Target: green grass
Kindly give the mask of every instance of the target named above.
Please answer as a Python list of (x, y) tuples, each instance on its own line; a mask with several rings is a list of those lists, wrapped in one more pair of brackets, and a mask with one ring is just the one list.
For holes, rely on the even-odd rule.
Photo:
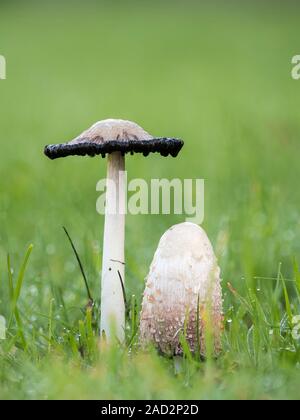
[[(7, 80), (0, 82), (0, 315), (5, 317), (8, 327), (6, 340), (0, 340), (0, 398), (96, 398), (206, 398), (299, 398), (300, 372), (300, 343), (292, 337), (292, 317), (300, 314), (299, 254), (300, 250), (299, 191), (300, 81), (291, 80), (291, 57), (299, 52), (299, 8), (288, 2), (280, 6), (275, 2), (242, 5), (232, 2), (192, 2), (182, 5), (178, 2), (71, 2), (3, 2), (0, 7), (0, 51), (7, 59)], [(99, 301), (103, 218), (95, 212), (97, 181), (105, 176), (105, 164), (101, 159), (73, 158), (52, 162), (43, 157), (43, 145), (70, 139), (94, 122), (107, 117), (127, 118), (136, 121), (154, 134), (182, 137), (186, 145), (177, 159), (133, 156), (127, 160), (128, 178), (205, 178), (205, 227), (213, 243), (222, 269), (225, 317), (223, 353), (218, 359), (199, 363), (186, 355), (181, 373), (176, 375), (173, 362), (152, 352), (143, 353), (138, 349), (136, 331), (145, 276), (160, 237), (167, 228), (183, 219), (179, 216), (128, 216), (126, 223), (126, 292), (132, 308), (128, 316), (127, 347), (120, 349), (99, 348), (95, 329), (97, 314), (85, 309), (88, 301), (82, 277), (62, 226), (68, 228), (84, 264), (93, 297)]]

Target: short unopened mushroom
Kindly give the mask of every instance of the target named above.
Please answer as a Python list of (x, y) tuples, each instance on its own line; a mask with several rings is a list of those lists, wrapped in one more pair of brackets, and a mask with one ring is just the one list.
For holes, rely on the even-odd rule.
[(185, 334), (185, 338), (192, 353), (199, 352), (203, 357), (205, 353), (205, 343), (206, 329), (209, 318), (215, 352), (219, 353), (222, 324), (222, 295), (220, 283), (220, 272), (212, 246), (204, 230), (200, 227), (192, 223), (182, 223), (172, 227), (162, 236), (152, 262), (149, 273), (146, 279), (146, 286), (143, 299), (140, 326), (140, 340), (142, 345), (153, 344), (163, 353), (171, 356), (182, 355), (183, 350), (180, 341), (181, 334)]
[[(106, 208), (104, 232), (101, 298), (101, 319), (100, 332), (105, 334), (107, 339), (111, 340), (113, 332), (120, 342), (124, 342), (125, 324), (125, 311), (123, 289), (125, 277), (124, 272), (125, 261), (124, 254), (125, 228), (125, 213), (122, 208), (125, 198), (125, 178), (119, 175), (125, 168), (125, 153), (143, 153), (144, 157), (150, 153), (157, 152), (164, 156), (170, 155), (176, 157), (183, 145), (183, 140), (171, 138), (155, 138), (133, 122), (122, 120), (108, 119), (96, 123), (78, 137), (68, 143), (46, 146), (45, 153), (51, 160), (72, 155), (89, 156), (101, 155), (105, 158), (108, 153), (107, 181), (106, 198)], [(115, 212), (110, 211), (115, 208)]]

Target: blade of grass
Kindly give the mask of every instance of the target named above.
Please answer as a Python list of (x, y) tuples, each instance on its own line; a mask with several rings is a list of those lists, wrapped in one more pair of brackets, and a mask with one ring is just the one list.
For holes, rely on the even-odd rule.
[(14, 309), (16, 305), (20, 296), (21, 291), (23, 283), (25, 273), (30, 255), (33, 249), (33, 245), (30, 245), (25, 255), (24, 261), (23, 262), (17, 279), (16, 286), (14, 292), (13, 305)]
[(18, 327), (18, 331), (21, 341), (23, 348), (26, 352), (27, 348), (27, 344), (23, 330), (23, 326), (20, 315), (19, 314), (18, 308), (16, 306), (14, 313), (16, 321)]
[(128, 347), (130, 347), (132, 344), (137, 334), (138, 328), (137, 316), (136, 311), (136, 299), (135, 295), (132, 295), (131, 302), (131, 308), (130, 312), (131, 316), (131, 336), (128, 343)]
[(185, 336), (184, 333), (181, 332), (179, 337), (179, 341), (181, 345), (183, 352), (184, 357), (190, 362), (192, 363), (193, 361), (193, 357), (189, 347), (189, 345)]
[(14, 291), (13, 281), (11, 265), (10, 256), (11, 255), (7, 254), (7, 262), (8, 276), (9, 294), (10, 296), (11, 302), (13, 301)]
[(227, 286), (230, 291), (239, 301), (247, 310), (252, 317), (253, 315), (253, 311), (251, 307), (248, 303), (246, 299), (241, 296), (237, 291), (238, 290), (234, 289), (232, 285), (228, 281)]
[(93, 360), (97, 354), (96, 343), (95, 337), (92, 324), (92, 308), (88, 307), (86, 311), (85, 330), (86, 328), (86, 339), (88, 351), (89, 356), (91, 360)]
[(136, 329), (136, 300), (135, 295), (132, 295), (131, 304), (131, 324), (132, 334)]
[(49, 314), (48, 331), (48, 353), (52, 352), (51, 351), (52, 336), (53, 336), (52, 330), (52, 326), (53, 306), (54, 301), (53, 297), (50, 301), (49, 308)]
[(70, 236), (66, 228), (64, 226), (63, 229), (69, 241), (74, 253), (80, 269), (85, 285), (89, 301), (95, 302), (94, 301), (92, 297), (85, 272), (80, 258), (73, 241)]
[(184, 327), (182, 332), (181, 330), (179, 337), (179, 341), (182, 347), (184, 357), (190, 362), (193, 362), (193, 356), (190, 349), (189, 344), (186, 337), (187, 337), (187, 332), (189, 320), (189, 309), (187, 306), (186, 311), (186, 313), (184, 323)]
[(280, 276), (282, 283), (284, 295), (285, 301), (286, 311), (288, 318), (290, 326), (291, 329), (292, 327), (292, 322), (293, 316), (291, 306), (287, 289), (284, 278), (282, 274), (280, 274)]
[(73, 356), (77, 358), (79, 354), (79, 351), (77, 343), (75, 338), (72, 332), (68, 335), (71, 351), (72, 349)]
[[(26, 270), (29, 258), (33, 249), (33, 245), (31, 244), (28, 248), (26, 253), (18, 276), (17, 279), (16, 285), (13, 292), (12, 302), (12, 306), (10, 318), (8, 326), (8, 330), (11, 326), (11, 325), (14, 315), (18, 324), (18, 318), (17, 320), (18, 314), (17, 315), (16, 312), (18, 300), (20, 296), (23, 283)], [(10, 260), (9, 262), (9, 267), (10, 265)]]
[(300, 297), (300, 273), (298, 264), (296, 258), (294, 260), (294, 271), (296, 287), (297, 292), (298, 296), (299, 299)]
[(118, 269), (118, 274), (122, 290), (124, 302), (125, 308), (127, 308), (128, 310), (127, 303), (126, 293), (125, 289), (124, 284), (120, 271)]

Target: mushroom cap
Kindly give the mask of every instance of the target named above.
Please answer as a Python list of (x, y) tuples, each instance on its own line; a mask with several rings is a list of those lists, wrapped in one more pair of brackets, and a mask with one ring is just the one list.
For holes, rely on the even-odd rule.
[[(205, 355), (205, 328), (209, 324), (214, 338), (215, 352), (218, 353), (221, 347), (220, 340), (223, 319), (222, 310), (222, 295), (220, 281), (220, 272), (212, 246), (204, 230), (196, 224), (190, 223), (182, 223), (172, 227), (162, 236), (150, 267), (149, 273), (146, 279), (146, 286), (143, 299), (140, 326), (140, 339), (142, 346), (152, 342), (162, 353), (170, 355), (182, 355), (182, 348), (180, 342), (180, 335), (186, 330), (186, 339), (192, 353), (200, 350), (200, 354)], [(199, 313), (199, 321), (196, 320)]]
[(123, 154), (128, 153), (142, 153), (146, 156), (150, 153), (157, 152), (164, 156), (170, 155), (176, 157), (183, 145), (183, 140), (172, 138), (164, 138), (154, 137), (148, 133), (142, 128), (134, 122), (118, 119), (107, 119), (98, 122), (71, 141), (63, 144), (49, 145), (45, 147), (45, 155), (52, 159), (74, 155), (78, 155), (83, 156), (87, 155), (91, 156), (100, 155), (103, 157), (108, 153), (119, 151)]

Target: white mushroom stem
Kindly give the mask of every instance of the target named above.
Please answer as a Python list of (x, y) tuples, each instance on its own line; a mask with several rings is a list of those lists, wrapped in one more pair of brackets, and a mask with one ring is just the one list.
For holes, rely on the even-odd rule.
[(124, 209), (125, 199), (125, 182), (124, 178), (125, 164), (125, 159), (119, 151), (108, 155), (105, 223), (104, 228), (103, 256), (102, 269), (101, 300), (101, 312), (100, 333), (102, 337), (104, 333), (108, 343), (116, 339), (120, 342), (124, 342), (125, 334), (125, 305), (122, 284), (125, 280), (125, 262), (124, 253), (125, 231), (125, 213)]

